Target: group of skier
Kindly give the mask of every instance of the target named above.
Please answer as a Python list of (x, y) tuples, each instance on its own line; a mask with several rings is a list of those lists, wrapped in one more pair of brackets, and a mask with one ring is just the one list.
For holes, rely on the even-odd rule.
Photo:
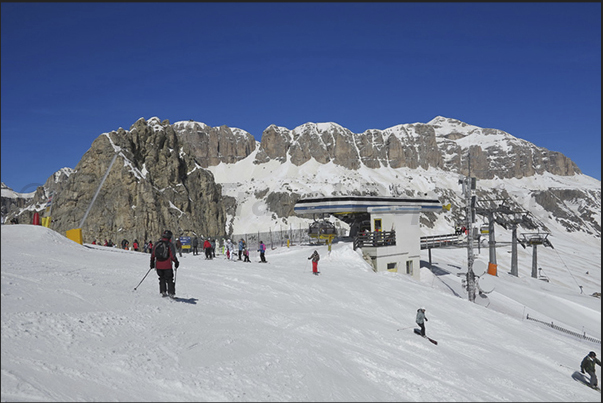
[[(232, 260), (241, 260), (245, 262), (251, 262), (249, 258), (249, 251), (246, 244), (245, 240), (241, 238), (238, 242), (238, 247), (229, 239), (226, 240), (224, 245), (225, 253), (227, 259)], [(260, 245), (258, 251), (263, 247), (265, 252), (265, 246), (261, 240)], [(261, 261), (265, 262), (265, 258), (261, 258)]]
[[(166, 229), (162, 234), (161, 238), (154, 246), (151, 251), (150, 269), (156, 269), (159, 281), (159, 290), (162, 296), (175, 298), (175, 271), (179, 266), (179, 261), (176, 255), (176, 249), (174, 245), (171, 241), (172, 237), (172, 232)], [(600, 360), (596, 358), (596, 353), (592, 350), (581, 362), (580, 367), (582, 374), (587, 373), (591, 376), (588, 384), (591, 388), (599, 390), (598, 385), (598, 381), (595, 369), (595, 365), (601, 366)], [(425, 314), (426, 309), (422, 307), (417, 310), (415, 321), (420, 328), (420, 332), (417, 328), (416, 332), (422, 336), (429, 339), (432, 343), (437, 344), (437, 342), (427, 337), (426, 334), (425, 324), (428, 320)], [(247, 263), (249, 260), (248, 255), (249, 253), (245, 241), (241, 238), (238, 243), (238, 258), (240, 261), (244, 257)], [(313, 274), (318, 275), (318, 261), (321, 259), (316, 249), (308, 259), (312, 261), (312, 270)], [(226, 242), (226, 254), (228, 259), (236, 259), (235, 246), (229, 238)], [(206, 239), (204, 243), (204, 248), (206, 251), (206, 259), (212, 259), (212, 246), (210, 241)], [(260, 252), (260, 262), (266, 262), (265, 257), (266, 246), (261, 240), (257, 251)], [(198, 255), (196, 237), (193, 241), (193, 254)], [(161, 244), (163, 246), (167, 245), (167, 250), (158, 252), (158, 248)]]
[[(176, 244), (172, 241), (173, 233), (169, 230), (165, 230), (162, 234), (160, 240), (153, 245), (149, 242), (151, 246), (150, 251), (151, 255), (150, 262), (150, 269), (156, 269), (159, 280), (159, 290), (162, 296), (167, 296), (174, 297), (175, 293), (175, 271), (179, 266), (179, 261), (177, 257), (178, 251), (181, 257), (181, 250), (177, 246), (179, 239), (176, 240)], [(228, 238), (225, 243), (225, 254), (229, 260), (241, 260), (245, 262), (251, 262), (249, 258), (249, 251), (244, 239), (238, 240), (238, 255), (232, 241)], [(212, 259), (215, 255), (215, 244), (209, 239), (205, 239), (203, 245), (205, 252), (206, 259)], [(312, 270), (315, 275), (320, 273), (317, 267), (320, 257), (317, 250), (307, 259), (312, 260)], [(257, 250), (259, 253), (261, 263), (267, 263), (265, 256), (266, 246), (261, 240)], [(193, 255), (198, 255), (198, 248), (199, 242), (197, 236), (192, 239), (192, 247)], [(167, 245), (167, 251), (158, 253), (157, 248), (160, 246)]]

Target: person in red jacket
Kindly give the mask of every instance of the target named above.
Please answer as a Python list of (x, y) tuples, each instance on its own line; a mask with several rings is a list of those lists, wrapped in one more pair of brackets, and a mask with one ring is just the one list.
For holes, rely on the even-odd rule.
[[(174, 244), (171, 242), (172, 232), (166, 229), (162, 234), (161, 238), (153, 247), (151, 255), (150, 264), (151, 269), (155, 267), (159, 280), (159, 288), (160, 292), (164, 297), (168, 296), (174, 298), (175, 296), (174, 270), (172, 268), (172, 261), (176, 269), (179, 267), (179, 262), (176, 256), (176, 252)], [(160, 245), (162, 246), (166, 243), (168, 248), (167, 259), (161, 260), (158, 256), (157, 250)]]
[(212, 249), (211, 242), (208, 240), (210, 239), (205, 239), (203, 245), (203, 246), (205, 253), (205, 258), (208, 259), (212, 259)]

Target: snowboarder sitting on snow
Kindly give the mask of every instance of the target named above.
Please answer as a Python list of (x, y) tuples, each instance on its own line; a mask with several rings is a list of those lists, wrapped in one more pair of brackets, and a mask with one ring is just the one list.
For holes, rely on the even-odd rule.
[(428, 320), (425, 315), (425, 308), (419, 308), (417, 311), (416, 319), (416, 323), (420, 326), (421, 330), (421, 335), (423, 336), (427, 335), (425, 333), (425, 327), (424, 322)]
[[(164, 297), (167, 296), (174, 297), (175, 293), (174, 272), (172, 268), (172, 262), (173, 260), (176, 270), (179, 266), (179, 262), (176, 256), (176, 253), (174, 245), (171, 241), (172, 236), (172, 232), (168, 230), (165, 230), (162, 235), (160, 240), (155, 244), (152, 250), (150, 262), (150, 268), (155, 268), (158, 275), (160, 292)], [(157, 249), (161, 243), (162, 248), (167, 243), (168, 249), (167, 259), (161, 260), (158, 258)]]
[(596, 354), (593, 350), (581, 361), (581, 370), (582, 374), (588, 373), (590, 377), (590, 382), (589, 387), (597, 389), (598, 383), (595, 368), (595, 364), (601, 366), (601, 362), (596, 358)]
[(308, 257), (308, 260), (312, 259), (312, 266), (313, 274), (318, 275), (319, 271), (318, 273), (317, 265), (320, 258), (319, 254), (318, 253), (316, 249), (310, 257)]

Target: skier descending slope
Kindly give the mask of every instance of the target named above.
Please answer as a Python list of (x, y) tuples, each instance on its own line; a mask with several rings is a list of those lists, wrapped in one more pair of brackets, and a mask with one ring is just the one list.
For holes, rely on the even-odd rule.
[(427, 339), (434, 344), (438, 345), (437, 341), (426, 336), (425, 331), (425, 326), (424, 322), (428, 321), (428, 320), (425, 315), (426, 308), (419, 308), (417, 311), (416, 319), (416, 323), (420, 326), (421, 329), (414, 329), (414, 332), (419, 335)]
[(425, 315), (426, 308), (419, 308), (417, 311), (416, 319), (416, 323), (420, 326), (421, 330), (421, 334), (422, 336), (426, 336), (425, 330), (425, 326), (424, 322), (428, 321), (428, 320)]

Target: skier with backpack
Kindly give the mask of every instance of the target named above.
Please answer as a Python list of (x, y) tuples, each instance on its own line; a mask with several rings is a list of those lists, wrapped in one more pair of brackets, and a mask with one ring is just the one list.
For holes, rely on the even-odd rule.
[(176, 256), (176, 252), (174, 244), (171, 242), (172, 232), (168, 230), (165, 230), (162, 235), (160, 240), (157, 241), (152, 250), (151, 254), (150, 265), (151, 269), (155, 268), (157, 272), (159, 280), (159, 290), (163, 297), (169, 296), (174, 299), (175, 295), (174, 269), (172, 269), (172, 263), (173, 261), (176, 270), (179, 266), (179, 262)]

